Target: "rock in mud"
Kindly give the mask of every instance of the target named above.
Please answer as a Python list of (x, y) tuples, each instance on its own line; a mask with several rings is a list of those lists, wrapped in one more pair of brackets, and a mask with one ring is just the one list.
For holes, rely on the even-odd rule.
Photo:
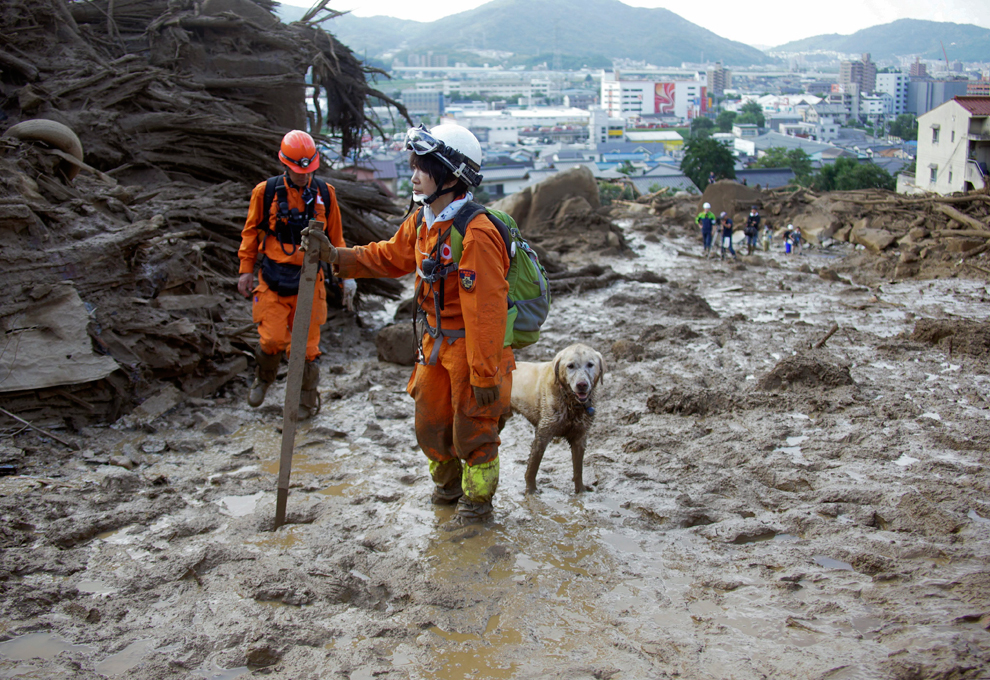
[(625, 339), (620, 339), (613, 343), (611, 347), (611, 354), (618, 360), (634, 362), (643, 360), (644, 349), (643, 346), (635, 342)]
[(407, 366), (414, 366), (416, 354), (416, 342), (411, 323), (397, 323), (383, 327), (377, 334), (375, 342), (379, 360)]
[(990, 323), (974, 321), (943, 319), (919, 319), (909, 339), (941, 347), (950, 354), (958, 352), (978, 357), (984, 357), (990, 354)]
[(758, 382), (758, 389), (764, 391), (786, 390), (792, 387), (819, 388), (817, 387), (831, 388), (855, 384), (851, 376), (848, 368), (827, 360), (821, 353), (808, 352), (786, 357), (777, 363), (771, 371)]
[(930, 537), (944, 536), (955, 533), (962, 526), (962, 522), (952, 517), (938, 506), (934, 505), (917, 492), (911, 491), (902, 496), (897, 504), (895, 517), (889, 522), (890, 528), (897, 531), (918, 532)]
[(648, 398), (646, 406), (649, 411), (659, 414), (694, 415), (699, 415), (703, 416), (731, 410), (734, 400), (723, 392), (709, 389), (701, 389), (693, 390), (678, 386), (664, 392), (652, 395)]

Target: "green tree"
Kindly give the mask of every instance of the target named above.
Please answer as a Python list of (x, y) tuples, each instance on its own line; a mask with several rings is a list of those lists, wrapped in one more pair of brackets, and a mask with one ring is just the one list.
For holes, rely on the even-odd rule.
[(765, 155), (758, 159), (752, 166), (759, 168), (790, 168), (795, 174), (798, 184), (806, 185), (812, 174), (811, 159), (803, 149), (797, 148), (788, 150), (783, 147), (770, 147), (765, 151)]
[(851, 158), (839, 158), (834, 163), (823, 166), (811, 179), (811, 188), (820, 191), (844, 191), (871, 188), (887, 189), (893, 191), (896, 187), (896, 179), (885, 170), (871, 162), (861, 163)]
[(918, 126), (916, 116), (909, 114), (900, 114), (889, 126), (889, 134), (900, 138), (906, 141), (913, 141), (917, 140), (918, 132)]
[(742, 105), (739, 116), (735, 120), (735, 124), (755, 124), (759, 127), (765, 127), (765, 117), (762, 108), (758, 102), (751, 100)]
[(702, 136), (709, 136), (715, 128), (715, 123), (712, 119), (705, 117), (697, 117), (692, 119), (690, 127), (691, 132), (691, 136), (697, 137)]
[(681, 170), (703, 191), (707, 186), (709, 173), (714, 172), (718, 178), (734, 178), (734, 156), (727, 146), (710, 137), (691, 137), (685, 146), (685, 154), (680, 166)]
[(721, 110), (716, 119), (716, 125), (720, 132), (731, 132), (733, 123), (737, 116), (736, 112), (727, 110)]
[(629, 176), (633, 175), (637, 171), (633, 165), (630, 161), (626, 160), (616, 170), (620, 173)]
[(613, 183), (601, 181), (598, 184), (600, 197), (600, 201), (603, 206), (611, 205), (613, 200), (625, 200), (630, 201), (635, 200), (636, 196), (632, 187), (626, 184)]

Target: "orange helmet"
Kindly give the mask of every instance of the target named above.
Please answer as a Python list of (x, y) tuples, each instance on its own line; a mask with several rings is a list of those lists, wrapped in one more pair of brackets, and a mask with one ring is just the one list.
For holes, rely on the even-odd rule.
[(303, 174), (315, 171), (319, 166), (319, 153), (312, 137), (306, 132), (299, 130), (292, 130), (283, 137), (279, 154), (280, 161), (294, 171)]

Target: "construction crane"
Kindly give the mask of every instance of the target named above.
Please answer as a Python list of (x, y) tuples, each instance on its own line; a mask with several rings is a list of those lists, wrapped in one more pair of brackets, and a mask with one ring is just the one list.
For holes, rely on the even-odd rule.
[(946, 72), (948, 73), (950, 70), (949, 62), (946, 51), (944, 45), (944, 44), (940, 39), (940, 45), (941, 45), (946, 64)]

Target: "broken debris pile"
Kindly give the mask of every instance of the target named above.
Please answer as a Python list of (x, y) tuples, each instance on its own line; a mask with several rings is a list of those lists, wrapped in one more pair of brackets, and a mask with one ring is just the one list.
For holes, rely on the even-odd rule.
[(660, 230), (679, 229), (695, 233), (694, 219), (704, 201), (710, 202), (715, 212), (727, 211), (740, 229), (752, 205), (757, 206), (765, 224), (769, 222), (778, 234), (791, 224), (800, 228), (806, 240), (815, 245), (842, 242), (855, 244), (881, 259), (874, 264), (881, 276), (934, 278), (951, 275), (962, 268), (967, 276), (985, 277), (990, 271), (980, 265), (990, 247), (990, 195), (978, 192), (948, 196), (907, 196), (877, 189), (831, 192), (819, 194), (804, 188), (769, 190), (747, 187), (730, 180), (722, 180), (709, 186), (702, 197), (671, 197), (661, 194), (641, 198), (665, 221)]
[[(276, 21), (270, 0), (208, 0), (204, 2), (152, 0), (106, 0), (91, 2), (40, 1), (7, 3), (0, 19), (0, 132), (0, 255), (7, 285), (0, 309), (0, 394), (6, 408), (49, 427), (115, 419), (171, 381), (187, 395), (205, 396), (245, 369), (254, 338), (248, 302), (236, 296), (237, 248), (252, 186), (281, 170), (274, 153), (285, 130), (312, 124), (345, 154), (359, 146), (362, 135), (377, 128), (364, 114), (367, 97), (386, 98), (367, 84), (368, 69), (317, 23), (334, 14), (319, 4), (300, 22), (287, 26)], [(395, 230), (386, 218), (402, 211), (375, 187), (320, 168), (336, 188), (349, 244), (388, 238)], [(362, 284), (360, 292), (397, 296), (399, 287), (387, 281)], [(307, 112), (306, 72), (311, 73), (311, 111)]]

